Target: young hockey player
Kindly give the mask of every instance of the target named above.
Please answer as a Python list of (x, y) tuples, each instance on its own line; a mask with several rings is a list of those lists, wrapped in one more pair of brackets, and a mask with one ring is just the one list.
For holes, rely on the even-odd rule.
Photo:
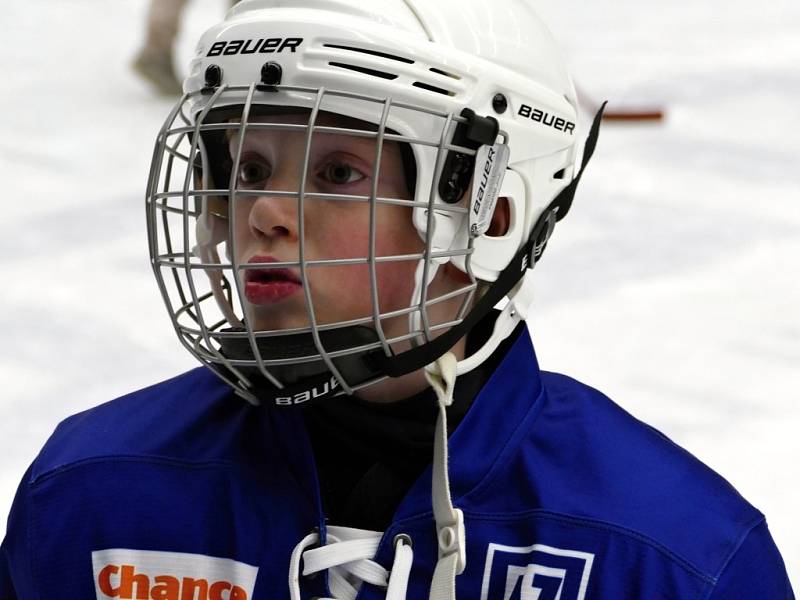
[(531, 302), (531, 273), (557, 223), (568, 213), (581, 174), (596, 145), (599, 114), (583, 148), (578, 141), (575, 91), (548, 33), (524, 1), (436, 0), (244, 0), (202, 38), (181, 98), (158, 137), (148, 186), (147, 217), (151, 261), (179, 341), (205, 366), (73, 417), (61, 424), (23, 478), (0, 555), (0, 599), (66, 598), (195, 600), (433, 598), (581, 600), (794, 598), (781, 559), (762, 516), (719, 476), (590, 387), (538, 368), (524, 320)]

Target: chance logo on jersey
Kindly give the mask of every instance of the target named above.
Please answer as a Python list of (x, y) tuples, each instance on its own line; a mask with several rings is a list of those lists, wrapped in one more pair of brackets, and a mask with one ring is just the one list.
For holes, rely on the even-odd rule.
[(92, 559), (97, 600), (117, 599), (126, 600), (249, 600), (253, 594), (258, 568), (228, 559), (224, 559), (195, 554), (118, 549), (109, 549), (92, 552)]
[(538, 544), (526, 547), (514, 547), (491, 543), (488, 547), (481, 596), (481, 600), (584, 600), (595, 554), (561, 549)]

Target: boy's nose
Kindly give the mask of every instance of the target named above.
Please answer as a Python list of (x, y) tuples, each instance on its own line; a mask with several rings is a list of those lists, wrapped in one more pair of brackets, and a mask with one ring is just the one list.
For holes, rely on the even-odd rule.
[(258, 196), (253, 204), (248, 216), (248, 225), (251, 232), (255, 237), (273, 241), (281, 239), (285, 241), (297, 241), (298, 222), (297, 199), (292, 197), (284, 197), (272, 195), (267, 190), (262, 196)]

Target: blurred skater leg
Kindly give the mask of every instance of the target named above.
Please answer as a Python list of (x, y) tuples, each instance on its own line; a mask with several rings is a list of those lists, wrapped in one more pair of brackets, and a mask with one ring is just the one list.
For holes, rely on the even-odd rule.
[[(174, 44), (178, 34), (182, 12), (188, 0), (151, 0), (148, 11), (146, 36), (144, 44), (134, 60), (133, 67), (136, 72), (155, 87), (158, 92), (165, 95), (181, 95), (182, 87), (174, 70), (173, 55)], [(234, 6), (239, 0), (228, 0), (230, 7)]]
[(177, 78), (174, 68), (172, 55), (174, 42), (177, 36), (181, 14), (187, 0), (151, 0), (148, 12), (147, 27), (145, 42), (135, 59), (133, 66), (135, 71), (154, 86), (158, 92), (167, 95), (179, 95), (181, 91), (181, 85)]

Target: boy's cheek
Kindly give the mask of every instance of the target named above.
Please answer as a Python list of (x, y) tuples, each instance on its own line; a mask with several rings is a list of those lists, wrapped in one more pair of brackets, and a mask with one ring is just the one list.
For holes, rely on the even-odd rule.
[(379, 293), (379, 299), (382, 311), (385, 312), (389, 309), (395, 309), (407, 307), (410, 302), (414, 287), (414, 277), (416, 269), (417, 261), (404, 261), (400, 262), (379, 264), (376, 269), (376, 277)]
[[(341, 318), (358, 318), (372, 315), (372, 280), (369, 265), (351, 265), (353, 266), (315, 267), (309, 274), (314, 303), (326, 306), (331, 310), (341, 311)], [(375, 276), (378, 290), (378, 299), (381, 312), (387, 312), (408, 306), (413, 292), (415, 267), (416, 263), (412, 261), (377, 264)]]
[(313, 249), (313, 254), (319, 259), (344, 259), (365, 258), (369, 257), (369, 237), (368, 224), (365, 229), (358, 223), (339, 222), (324, 224), (315, 231), (309, 231), (310, 236), (307, 245), (307, 255), (311, 254), (309, 250)]

